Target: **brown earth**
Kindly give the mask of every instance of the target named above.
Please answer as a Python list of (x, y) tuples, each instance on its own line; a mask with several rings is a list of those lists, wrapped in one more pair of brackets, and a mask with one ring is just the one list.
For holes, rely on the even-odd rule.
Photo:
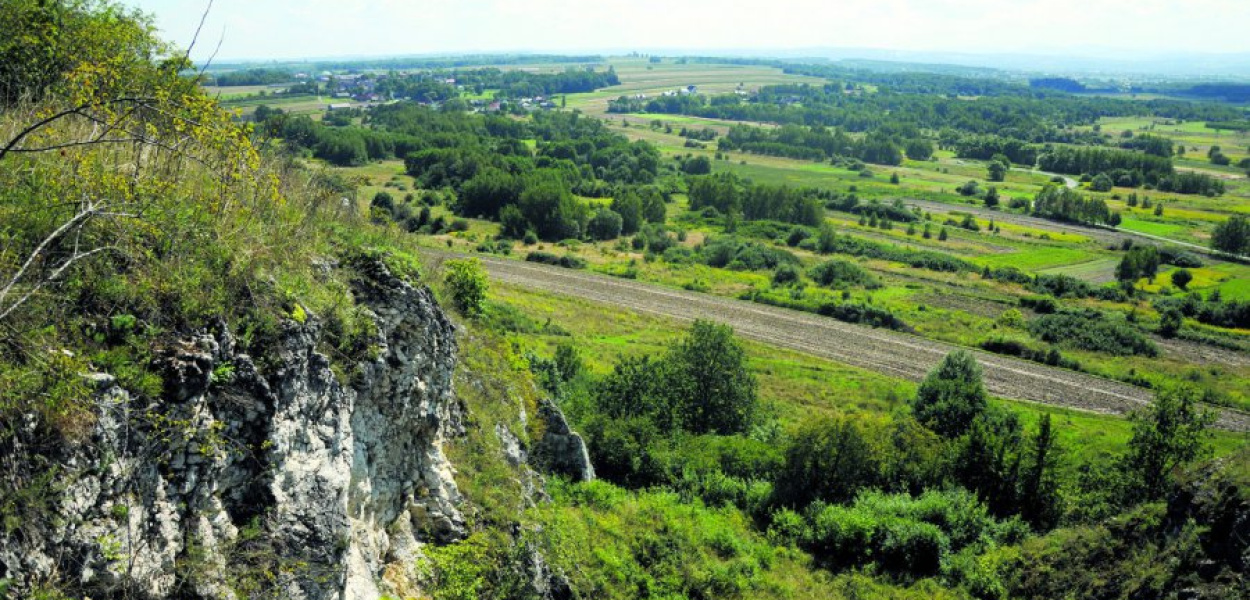
[[(918, 382), (948, 354), (961, 347), (897, 332), (850, 324), (812, 314), (573, 270), (487, 256), (478, 256), (494, 280), (688, 322), (697, 319), (709, 319), (731, 325), (740, 336), (900, 378)], [(1151, 391), (1094, 376), (973, 350), (984, 371), (984, 381), (990, 392), (1001, 397), (1106, 414), (1125, 415), (1144, 407), (1151, 401)], [(1222, 408), (1218, 423), (1221, 428), (1241, 432), (1250, 432), (1250, 414)], [(450, 253), (429, 251), (432, 256), (453, 257)]]

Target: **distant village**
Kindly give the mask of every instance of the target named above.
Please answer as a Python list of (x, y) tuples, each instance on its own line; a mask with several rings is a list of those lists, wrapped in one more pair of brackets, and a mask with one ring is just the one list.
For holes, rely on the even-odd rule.
[[(411, 74), (373, 73), (334, 73), (324, 71), (316, 74), (298, 72), (294, 76), (297, 83), (277, 92), (290, 94), (303, 93), (316, 93), (328, 95), (333, 100), (325, 106), (330, 111), (366, 108), (389, 102), (410, 101), (438, 109), (444, 102), (422, 97), (397, 95), (387, 90), (398, 86), (389, 86), (385, 83), (393, 78), (408, 78)], [(557, 98), (541, 95), (529, 97), (510, 98), (505, 100), (474, 98), (465, 100), (474, 112), (491, 113), (518, 110), (528, 112), (560, 108)], [(433, 83), (451, 86), (462, 95), (474, 91), (450, 78), (432, 79)], [(660, 93), (664, 97), (698, 94), (697, 86), (689, 85)], [(639, 93), (630, 97), (640, 100), (646, 99), (648, 95)]]

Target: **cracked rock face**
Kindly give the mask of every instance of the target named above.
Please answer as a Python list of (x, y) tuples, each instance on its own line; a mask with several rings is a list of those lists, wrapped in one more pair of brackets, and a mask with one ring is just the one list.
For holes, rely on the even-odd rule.
[(572, 480), (581, 482), (593, 480), (595, 475), (586, 444), (579, 434), (571, 430), (563, 413), (550, 399), (544, 398), (539, 403), (538, 412), (545, 425), (543, 437), (535, 444), (533, 452), (533, 462), (543, 471), (568, 477)]
[[(453, 328), (427, 289), (413, 287), (389, 274), (380, 263), (359, 264), (358, 302), (372, 310), (378, 330), (376, 358), (358, 365), (349, 386), (336, 379), (328, 358), (316, 350), (321, 331), (316, 319), (285, 323), (271, 374), (263, 377), (248, 356), (237, 351), (229, 334), (199, 335), (164, 349), (159, 360), (167, 381), (165, 398), (147, 405), (103, 375), (90, 378), (98, 388), (96, 424), (87, 442), (57, 450), (44, 464), (28, 466), (50, 474), (59, 491), (48, 523), (27, 523), (0, 538), (0, 579), (11, 578), (18, 593), (56, 574), (69, 576), (87, 596), (234, 598), (236, 589), (262, 581), (260, 570), (275, 574), (268, 596), (314, 600), (371, 599), (406, 591), (424, 543), (453, 541), (465, 535), (465, 523), (457, 507), (462, 502), (441, 444), (461, 430), (462, 416), (451, 391), (456, 352)], [(15, 442), (16, 457), (36, 453)]]

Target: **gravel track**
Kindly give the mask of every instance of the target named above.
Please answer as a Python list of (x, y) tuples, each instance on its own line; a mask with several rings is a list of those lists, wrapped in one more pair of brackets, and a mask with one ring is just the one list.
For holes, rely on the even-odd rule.
[[(849, 324), (812, 314), (561, 268), (478, 255), (494, 280), (688, 322), (700, 318), (727, 323), (742, 337), (918, 382), (957, 346), (890, 331)], [(1105, 379), (974, 350), (983, 370), (988, 391), (1002, 397), (1121, 416), (1143, 407), (1152, 399), (1150, 391)], [(1232, 410), (1220, 410), (1219, 427), (1238, 432), (1250, 432), (1250, 415)], [(430, 254), (449, 258), (462, 255), (430, 250)]]

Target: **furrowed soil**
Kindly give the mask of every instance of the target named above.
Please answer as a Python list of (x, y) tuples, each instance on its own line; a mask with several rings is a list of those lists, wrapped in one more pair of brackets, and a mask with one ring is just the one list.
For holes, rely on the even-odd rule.
[[(657, 315), (684, 322), (705, 318), (730, 325), (743, 337), (912, 381), (919, 381), (947, 355), (961, 347), (896, 332), (845, 323), (817, 315), (589, 273), (512, 260), (477, 255), (494, 280), (602, 303), (629, 310)], [(983, 369), (985, 384), (990, 392), (1001, 397), (1106, 414), (1125, 415), (1147, 406), (1153, 396), (1151, 391), (1094, 376), (973, 350)], [(1236, 410), (1219, 409), (1218, 427), (1237, 432), (1250, 432), (1250, 415)], [(428, 255), (437, 258), (458, 258), (466, 255), (429, 250)]]

